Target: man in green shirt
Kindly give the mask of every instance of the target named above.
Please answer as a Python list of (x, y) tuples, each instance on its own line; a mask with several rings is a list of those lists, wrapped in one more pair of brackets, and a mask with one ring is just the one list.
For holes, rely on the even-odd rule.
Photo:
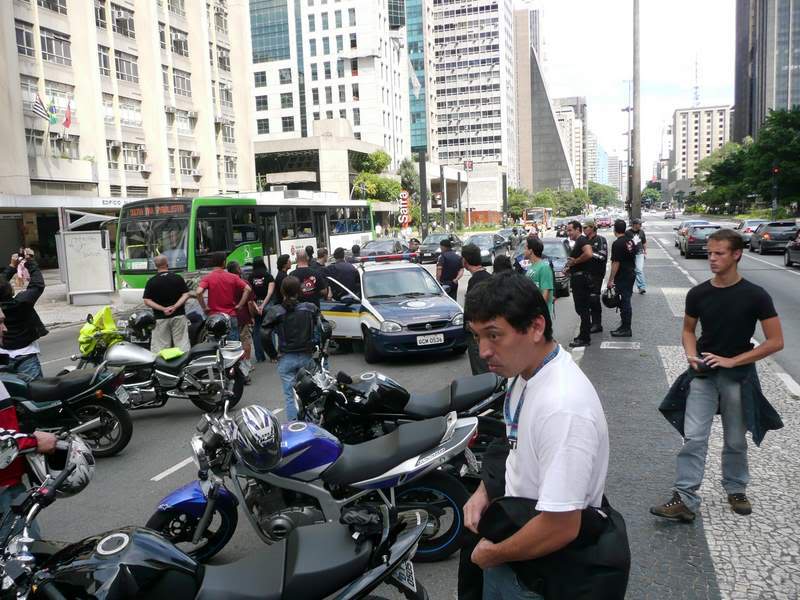
[(552, 267), (549, 262), (542, 257), (544, 248), (542, 241), (537, 237), (528, 237), (526, 242), (527, 246), (524, 254), (529, 263), (526, 274), (536, 285), (541, 292), (547, 304), (551, 318), (553, 317), (554, 293), (554, 279)]

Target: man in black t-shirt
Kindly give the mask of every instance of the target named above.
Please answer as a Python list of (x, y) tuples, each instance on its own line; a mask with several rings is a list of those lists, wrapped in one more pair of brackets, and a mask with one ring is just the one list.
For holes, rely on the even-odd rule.
[[(461, 255), (463, 266), (471, 275), (467, 282), (467, 294), (481, 282), (490, 279), (492, 275), (482, 266), (481, 252), (479, 247), (473, 244), (467, 244), (462, 247)], [(473, 376), (474, 375), (489, 372), (488, 365), (484, 359), (480, 358), (478, 344), (465, 322), (465, 329), (467, 329), (468, 355)]]
[(452, 243), (449, 238), (445, 238), (440, 243), (441, 253), (437, 263), (437, 280), (443, 285), (449, 286), (448, 294), (453, 300), (457, 300), (458, 281), (463, 275), (463, 265), (461, 257), (452, 250)]
[[(345, 249), (340, 247), (335, 249), (333, 256), (335, 262), (325, 268), (325, 275), (336, 280), (359, 298), (361, 297), (361, 289), (360, 276), (356, 267), (345, 260)], [(331, 291), (334, 298), (338, 300), (344, 295), (344, 290), (335, 284), (331, 286)]]
[(321, 299), (327, 298), (328, 294), (328, 282), (321, 270), (317, 268), (312, 268), (309, 264), (309, 258), (306, 250), (298, 249), (296, 255), (296, 260), (297, 268), (289, 274), (295, 277), (300, 281), (301, 289), (300, 293), (301, 301), (314, 303), (319, 308)]
[[(760, 392), (754, 363), (784, 348), (782, 328), (771, 298), (764, 289), (742, 278), (736, 269), (744, 248), (744, 241), (738, 233), (729, 229), (720, 229), (708, 237), (708, 259), (713, 278), (692, 288), (687, 295), (682, 340), (688, 363), (694, 371), (686, 401), (683, 429), (684, 443), (677, 457), (677, 473), (672, 498), (662, 505), (651, 507), (650, 512), (656, 516), (687, 522), (693, 521), (701, 503), (698, 491), (702, 483), (709, 438), (714, 415), (720, 412), (723, 429), (722, 483), (733, 511), (741, 516), (752, 513), (752, 506), (745, 493), (749, 478), (746, 432), (746, 415), (757, 420), (755, 394)], [(757, 322), (761, 324), (766, 340), (755, 348), (751, 341)], [(703, 328), (700, 338), (695, 337), (698, 320)]]
[(151, 351), (157, 353), (166, 348), (177, 347), (187, 353), (190, 348), (190, 344), (188, 332), (188, 321), (185, 315), (185, 303), (190, 295), (188, 288), (183, 278), (176, 273), (168, 272), (168, 258), (162, 254), (153, 259), (158, 272), (146, 284), (143, 295), (144, 304), (153, 310), (156, 323), (151, 335)]
[(590, 242), (592, 249), (592, 259), (589, 263), (589, 271), (591, 275), (592, 292), (590, 298), (591, 333), (598, 333), (603, 331), (602, 322), (602, 307), (600, 297), (608, 259), (608, 243), (605, 237), (598, 235), (596, 222), (589, 221), (584, 224), (584, 234)]
[(589, 270), (589, 263), (592, 259), (592, 245), (586, 236), (582, 235), (582, 228), (579, 221), (573, 220), (567, 224), (567, 233), (569, 238), (574, 244), (567, 262), (567, 268), (570, 275), (570, 283), (576, 312), (580, 318), (580, 331), (578, 336), (570, 343), (570, 347), (579, 347), (588, 346), (591, 342), (590, 335), (591, 331), (590, 298), (592, 291), (592, 279)]
[(634, 241), (636, 249), (636, 257), (635, 261), (636, 267), (635, 280), (636, 278), (636, 284), (640, 294), (646, 293), (646, 279), (644, 273), (644, 268), (647, 251), (647, 239), (640, 219), (633, 219), (631, 223), (631, 228), (625, 233)]
[(614, 230), (616, 239), (612, 245), (611, 256), (612, 265), (607, 287), (609, 288), (615, 287), (620, 297), (620, 308), (621, 324), (617, 329), (610, 332), (613, 337), (632, 337), (631, 329), (632, 313), (631, 299), (635, 277), (635, 242), (625, 234), (626, 223), (622, 219), (614, 221)]

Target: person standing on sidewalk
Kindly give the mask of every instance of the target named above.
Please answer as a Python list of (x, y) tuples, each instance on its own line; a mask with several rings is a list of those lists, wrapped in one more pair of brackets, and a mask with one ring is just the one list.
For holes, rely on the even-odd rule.
[(611, 257), (612, 265), (607, 285), (608, 289), (615, 288), (620, 298), (620, 307), (621, 324), (617, 329), (610, 332), (613, 337), (631, 337), (632, 311), (631, 300), (635, 278), (635, 245), (633, 240), (626, 235), (626, 224), (623, 220), (619, 219), (614, 222), (614, 232), (616, 239), (612, 245)]
[(15, 295), (11, 282), (17, 271), (17, 267), (22, 258), (19, 254), (12, 254), (9, 265), (3, 271), (0, 281), (0, 309), (4, 313), (6, 330), (0, 343), (0, 355), (6, 355), (9, 367), (34, 379), (38, 379), (43, 377), (39, 356), (40, 350), (38, 339), (49, 334), (35, 309), (35, 304), (44, 292), (45, 284), (43, 275), (32, 254), (26, 260), (26, 266), (30, 276), (29, 282), (26, 288)]
[(266, 308), (274, 294), (276, 284), (274, 279), (264, 263), (263, 257), (256, 257), (253, 261), (253, 267), (252, 271), (248, 277), (248, 282), (253, 292), (253, 298), (250, 303), (250, 308), (254, 320), (253, 329), (254, 333), (253, 338), (253, 342), (255, 358), (257, 362), (265, 362), (267, 359), (261, 341), (260, 330)]
[(529, 237), (526, 241), (525, 258), (529, 261), (529, 265), (526, 271), (526, 276), (534, 282), (544, 298), (551, 318), (552, 320), (554, 313), (554, 279), (553, 268), (548, 260), (544, 260), (543, 256), (544, 246), (542, 241), (537, 237)]
[(185, 304), (190, 295), (186, 282), (178, 273), (170, 273), (168, 259), (165, 255), (159, 255), (153, 260), (157, 270), (157, 274), (148, 280), (143, 293), (143, 301), (145, 305), (152, 309), (156, 322), (151, 335), (151, 351), (156, 354), (165, 349), (175, 347), (179, 348), (184, 352), (188, 352), (191, 347), (188, 330), (188, 320), (185, 314)]
[[(720, 413), (723, 427), (722, 482), (731, 509), (738, 515), (751, 515), (752, 505), (746, 494), (749, 477), (746, 431), (750, 430), (754, 444), (759, 445), (767, 430), (783, 427), (780, 418), (762, 395), (755, 364), (782, 349), (784, 344), (781, 323), (769, 293), (744, 278), (737, 272), (745, 242), (738, 233), (730, 229), (720, 229), (708, 237), (708, 262), (714, 277), (692, 288), (687, 295), (682, 337), (683, 345), (690, 368), (673, 385), (659, 409), (682, 434), (684, 443), (677, 456), (677, 471), (672, 498), (664, 504), (652, 507), (649, 512), (659, 517), (686, 522), (694, 521), (701, 502), (698, 492), (703, 480), (709, 439), (714, 414)], [(761, 323), (765, 341), (754, 347), (752, 340), (757, 322)], [(695, 335), (698, 320), (702, 330), (700, 338)]]
[(291, 267), (291, 257), (287, 254), (283, 254), (278, 257), (276, 264), (278, 271), (275, 277), (274, 298), (273, 304), (278, 305), (282, 303), (281, 286), (283, 281), (288, 274), (288, 272)]
[(590, 333), (599, 333), (603, 331), (602, 322), (602, 307), (600, 298), (602, 291), (602, 286), (605, 276), (608, 257), (608, 243), (605, 237), (598, 235), (596, 221), (587, 221), (584, 225), (584, 234), (590, 242), (593, 256), (588, 268), (591, 276), (590, 314), (591, 322)]
[[(328, 292), (328, 282), (322, 271), (318, 266), (314, 266), (310, 263), (307, 251), (297, 250), (296, 255), (296, 269), (289, 274), (300, 281), (301, 289), (301, 300), (304, 302), (312, 302), (319, 308), (321, 300), (327, 298)], [(313, 265), (317, 265), (316, 260)]]
[[(251, 358), (252, 354), (252, 346), (253, 318), (250, 305), (251, 301), (247, 300), (242, 306), (240, 299), (237, 303), (236, 319), (239, 332), (239, 338), (244, 352), (243, 363), (246, 367), (245, 385), (250, 385), (251, 379), (249, 373), (252, 368)], [(226, 270), (244, 281), (240, 264), (236, 261), (229, 261), (226, 266)], [(248, 284), (247, 289), (253, 291)], [(244, 296), (244, 290), (240, 292)], [(252, 298), (252, 292), (249, 297)]]
[(452, 241), (448, 238), (443, 238), (440, 243), (441, 253), (437, 262), (436, 275), (437, 280), (444, 286), (449, 286), (447, 293), (453, 300), (457, 300), (458, 282), (463, 275), (464, 268), (462, 259), (452, 249)]
[(627, 235), (633, 239), (636, 246), (636, 285), (640, 294), (646, 294), (646, 281), (644, 269), (647, 252), (647, 240), (646, 235), (642, 228), (642, 224), (640, 219), (633, 219), (631, 223), (631, 228), (627, 231)]
[(578, 220), (568, 222), (567, 229), (568, 238), (574, 242), (567, 263), (567, 270), (570, 275), (570, 283), (576, 312), (580, 319), (580, 326), (579, 335), (570, 343), (570, 347), (583, 347), (591, 344), (591, 335), (590, 296), (592, 292), (591, 276), (589, 272), (589, 264), (592, 259), (592, 247), (587, 237), (582, 234), (582, 227)]
[(282, 382), (287, 420), (292, 421), (297, 419), (297, 410), (294, 399), (293, 386), (297, 372), (308, 363), (319, 340), (320, 314), (319, 308), (311, 302), (302, 302), (301, 282), (295, 276), (287, 276), (281, 284), (282, 304), (271, 306), (264, 318), (261, 332), (262, 342), (272, 362), (278, 361), (278, 372)]
[[(216, 314), (226, 314), (230, 317), (231, 329), (229, 336), (230, 340), (239, 341), (240, 337), (237, 316), (238, 311), (246, 305), (251, 294), (251, 288), (243, 279), (225, 270), (226, 252), (215, 252), (212, 256), (213, 269), (211, 273), (202, 278), (197, 288), (196, 297), (202, 309), (207, 315)], [(208, 289), (208, 303), (206, 304), (203, 293)]]
[[(467, 295), (480, 283), (488, 279), (492, 276), (482, 265), (482, 261), (480, 248), (473, 244), (467, 244), (462, 247), (461, 255), (463, 263), (463, 268), (470, 273), (470, 277), (467, 281)], [(489, 372), (488, 366), (484, 360), (480, 358), (478, 344), (468, 327), (464, 325), (467, 330), (468, 354), (471, 370), (473, 375)]]

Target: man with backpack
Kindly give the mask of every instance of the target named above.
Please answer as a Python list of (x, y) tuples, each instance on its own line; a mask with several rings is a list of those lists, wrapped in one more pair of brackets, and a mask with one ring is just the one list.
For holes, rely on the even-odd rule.
[(613, 337), (631, 337), (632, 308), (631, 301), (636, 274), (636, 255), (635, 242), (630, 236), (626, 235), (626, 224), (624, 220), (619, 219), (614, 222), (614, 232), (616, 239), (612, 245), (611, 259), (612, 265), (607, 287), (616, 289), (620, 299), (620, 307), (621, 325), (615, 330), (610, 331)]
[(603, 331), (602, 324), (602, 307), (600, 299), (602, 291), (602, 285), (605, 275), (608, 256), (608, 243), (604, 236), (599, 236), (597, 232), (597, 226), (595, 221), (589, 221), (584, 224), (584, 234), (588, 238), (592, 248), (592, 259), (589, 263), (589, 270), (591, 278), (591, 294), (589, 300), (591, 323), (590, 333), (599, 333)]

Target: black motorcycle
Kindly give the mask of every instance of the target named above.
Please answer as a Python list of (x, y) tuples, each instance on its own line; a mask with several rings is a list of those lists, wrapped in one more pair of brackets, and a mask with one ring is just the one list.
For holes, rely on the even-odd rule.
[(426, 524), (421, 511), (394, 515), (387, 512), (354, 511), (343, 516), (343, 521), (296, 529), (282, 542), (255, 550), (244, 559), (222, 566), (200, 565), (153, 530), (137, 527), (126, 527), (93, 536), (72, 544), (35, 541), (30, 538), (28, 530), (40, 511), (55, 501), (58, 488), (72, 471), (66, 468), (59, 476), (17, 498), (6, 516), (15, 524), (8, 530), (15, 531), (22, 525), (22, 533), (2, 540), (3, 552), (0, 561), (0, 599), (51, 600), (80, 599), (109, 600), (182, 600), (297, 599), (335, 598), (342, 600), (365, 598), (382, 583), (396, 587), (408, 600), (428, 600), (424, 587), (415, 579), (411, 559)]
[(123, 382), (123, 376), (119, 369), (109, 368), (102, 364), (94, 369), (78, 370), (62, 376), (30, 380), (26, 376), (9, 371), (0, 371), (0, 378), (14, 402), (22, 431), (29, 432), (40, 430), (57, 433), (68, 432), (81, 435), (91, 447), (96, 457), (108, 457), (121, 452), (128, 444), (132, 436), (133, 427), (130, 415), (117, 396)]

